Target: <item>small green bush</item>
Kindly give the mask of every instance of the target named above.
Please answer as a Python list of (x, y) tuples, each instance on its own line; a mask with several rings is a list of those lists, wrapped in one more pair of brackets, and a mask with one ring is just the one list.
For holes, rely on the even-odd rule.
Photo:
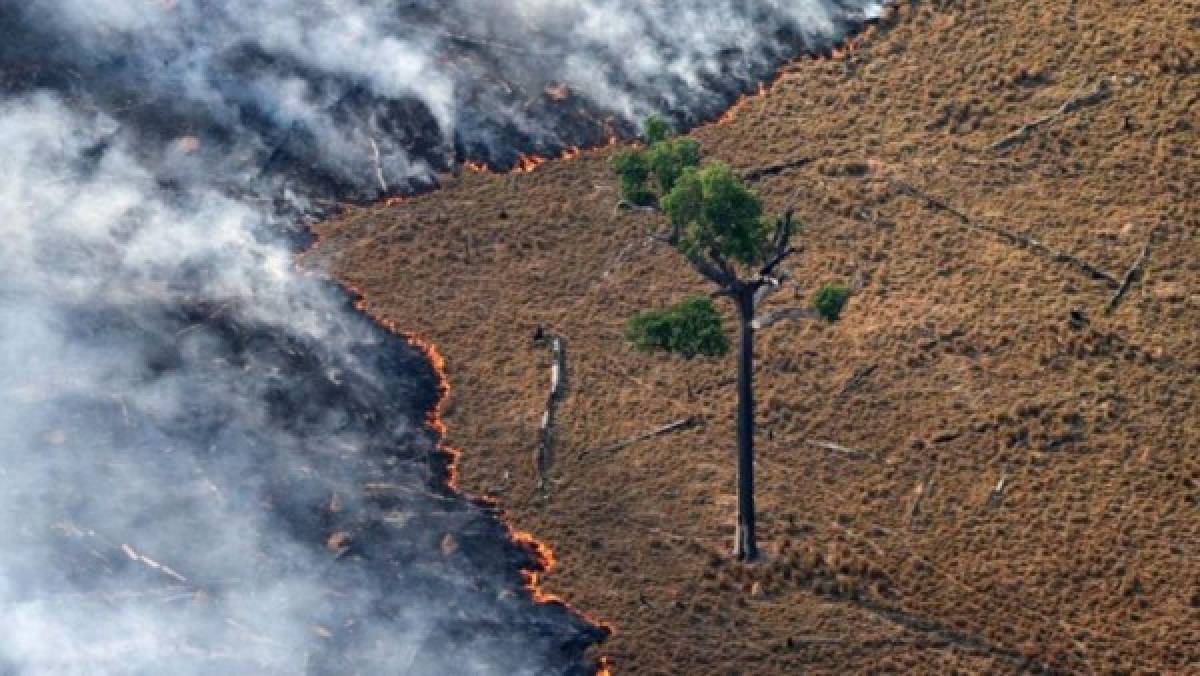
[(619, 152), (612, 157), (612, 167), (618, 178), (619, 188), (622, 199), (634, 205), (643, 206), (653, 204), (656, 199), (654, 193), (646, 186), (651, 170), (646, 151), (641, 149), (632, 149)]
[(813, 300), (813, 309), (821, 316), (831, 322), (838, 319), (851, 294), (850, 289), (844, 285), (837, 283), (823, 285), (816, 293)]
[(730, 346), (723, 329), (722, 318), (708, 297), (694, 296), (664, 310), (652, 310), (639, 313), (627, 320), (624, 333), (626, 339), (642, 352), (661, 349), (690, 358), (700, 355), (709, 356), (722, 356), (729, 352)]

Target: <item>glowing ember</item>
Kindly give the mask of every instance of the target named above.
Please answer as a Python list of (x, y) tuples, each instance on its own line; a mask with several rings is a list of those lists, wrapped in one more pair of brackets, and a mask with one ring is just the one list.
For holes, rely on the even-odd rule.
[(570, 90), (568, 86), (562, 83), (546, 87), (545, 92), (549, 98), (555, 101), (563, 101), (570, 97)]

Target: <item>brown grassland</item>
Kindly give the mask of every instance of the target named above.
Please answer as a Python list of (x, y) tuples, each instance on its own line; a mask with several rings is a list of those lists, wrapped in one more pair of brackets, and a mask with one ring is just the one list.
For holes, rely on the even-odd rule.
[[(621, 335), (630, 314), (710, 290), (678, 254), (644, 235), (661, 217), (618, 209), (607, 148), (548, 163), (527, 174), (464, 173), (430, 195), (353, 209), (317, 228), (322, 239), (305, 264), (324, 265), (364, 294), (371, 312), (432, 341), (445, 357), (451, 392), (442, 409), (450, 445), (462, 449), (460, 485), (497, 498), (514, 524), (548, 542), (558, 558), (543, 587), (616, 630), (600, 651), (620, 674), (1020, 671), (1200, 673), (1200, 3), (1186, 0), (962, 0), (906, 4), (848, 54), (786, 66), (766, 93), (743, 102), (721, 122), (692, 131), (707, 155), (756, 174), (754, 184), (773, 213), (793, 204), (803, 227), (789, 269), (797, 282), (771, 299), (772, 308), (805, 303), (824, 282), (843, 281), (857, 289), (839, 323), (787, 322), (760, 332), (756, 348), (757, 472), (762, 563), (739, 565), (730, 560), (734, 512), (735, 357), (693, 360), (632, 351)], [(549, 489), (537, 491), (533, 451), (549, 381), (550, 351), (530, 341), (538, 325), (567, 338), (569, 377)], [(702, 425), (612, 451), (608, 444), (690, 415)], [(1102, 92), (998, 150), (992, 144), (1076, 97)], [(1105, 313), (1115, 289), (1144, 251), (1142, 270), (1114, 312)], [(1042, 247), (1024, 245), (1004, 233), (1036, 238)]]

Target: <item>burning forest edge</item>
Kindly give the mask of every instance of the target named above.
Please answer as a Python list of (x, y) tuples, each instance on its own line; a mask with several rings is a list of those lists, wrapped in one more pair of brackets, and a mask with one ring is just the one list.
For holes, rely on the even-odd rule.
[[(618, 64), (612, 82), (575, 82), (549, 65), (577, 46), (540, 30), (545, 46), (496, 61), (497, 40), (440, 35), (438, 26), (463, 19), (458, 4), (412, 3), (413, 16), (397, 18), (355, 1), (295, 14), (182, 1), (148, 13), (125, 1), (0, 8), (0, 136), (12, 150), (0, 165), (14, 179), (4, 204), (7, 276), (0, 286), (0, 318), (22, 331), (5, 336), (0, 428), (10, 443), (1, 513), (16, 524), (21, 548), (1, 555), (0, 603), (13, 611), (0, 647), (0, 669), (17, 672), (78, 669), (117, 674), (141, 670), (342, 673), (586, 673), (607, 668), (585, 654), (609, 633), (538, 587), (554, 556), (532, 536), (508, 526), (489, 500), (465, 497), (455, 489), (456, 451), (444, 445), (440, 409), (449, 390), (436, 348), (371, 315), (362, 295), (292, 268), (291, 258), (310, 238), (305, 225), (345, 202), (362, 202), (434, 189), (437, 171), (485, 167), (531, 172), (553, 155), (568, 159), (633, 133), (643, 113), (667, 108), (681, 124), (715, 117), (743, 88), (804, 48), (820, 50), (861, 25), (877, 2), (811, 2), (795, 13), (735, 14), (737, 31), (697, 47), (656, 29), (645, 38), (690, 71), (691, 82)], [(576, 67), (619, 59), (601, 40), (578, 46)], [(620, 10), (630, 22), (657, 27), (654, 12), (634, 6)], [(554, 22), (532, 8), (523, 22)], [(719, 41), (748, 38), (763, 40), (732, 48)], [(596, 103), (618, 91), (616, 110)]]

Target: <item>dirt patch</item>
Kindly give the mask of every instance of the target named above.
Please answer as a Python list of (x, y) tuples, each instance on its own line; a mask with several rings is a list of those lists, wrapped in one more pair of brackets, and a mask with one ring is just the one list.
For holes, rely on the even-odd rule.
[[(621, 325), (631, 313), (708, 289), (676, 253), (646, 241), (655, 216), (618, 211), (606, 149), (520, 175), (465, 174), (435, 193), (383, 206), (356, 208), (318, 228), (324, 240), (311, 257), (366, 293), (372, 311), (430, 338), (445, 355), (452, 391), (444, 408), (451, 443), (463, 448), (461, 485), (497, 497), (516, 523), (552, 543), (559, 562), (545, 587), (617, 628), (604, 650), (620, 673), (776, 673), (868, 671), (1187, 670), (1200, 662), (1200, 242), (1200, 132), (1200, 9), (1194, 3), (1024, 2), (997, 1), (906, 4), (899, 20), (839, 59), (793, 63), (765, 95), (747, 100), (719, 124), (695, 131), (706, 152), (750, 174), (773, 211), (793, 204), (805, 225), (791, 272), (800, 284), (772, 301), (780, 305), (805, 302), (824, 281), (844, 281), (860, 288), (837, 325), (781, 324), (758, 336), (758, 493), (765, 563), (745, 567), (729, 562), (734, 512), (734, 358), (691, 360), (633, 353), (621, 340)], [(534, 448), (550, 375), (550, 351), (530, 343), (538, 325), (567, 337), (571, 360), (548, 496), (537, 493)], [(1017, 143), (994, 145), (1104, 81), (1107, 95), (1036, 126)], [(691, 415), (704, 423), (610, 451), (604, 447)], [(1144, 266), (1113, 311), (1105, 314), (1117, 289), (1073, 258), (1122, 283), (1136, 261)]]

